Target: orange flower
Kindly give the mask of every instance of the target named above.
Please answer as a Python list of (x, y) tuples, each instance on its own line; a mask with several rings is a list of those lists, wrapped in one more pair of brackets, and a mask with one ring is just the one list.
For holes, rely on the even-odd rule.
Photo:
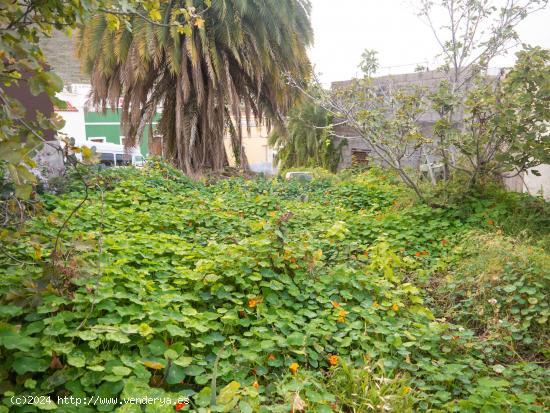
[(369, 255), (369, 251), (367, 250), (366, 249), (363, 253), (364, 256), (368, 257)]
[(491, 219), (490, 218), (487, 222), (488, 225), (494, 225), (494, 221)]
[(248, 307), (251, 308), (255, 308), (258, 303), (259, 302), (255, 299), (249, 299), (248, 302)]
[(259, 389), (259, 385), (258, 381), (254, 381), (252, 385), (257, 391)]
[(392, 306), (393, 311), (398, 311), (399, 307), (395, 302)]
[(416, 253), (415, 251), (415, 256), (418, 257), (420, 257), (422, 254), (422, 252), (418, 251)]
[(334, 366), (338, 364), (338, 356), (334, 355), (330, 355), (328, 358), (328, 361), (331, 366)]
[(344, 323), (347, 315), (348, 314), (350, 313), (345, 310), (340, 310), (338, 314), (338, 317), (337, 322), (342, 323)]
[(268, 356), (268, 360), (274, 360), (277, 358), (272, 354), (270, 353)]
[(331, 303), (334, 308), (338, 308), (340, 307), (340, 303), (339, 303), (335, 301), (331, 301)]
[(444, 247), (446, 245), (448, 241), (446, 239), (442, 239), (441, 242), (441, 243)]
[(299, 364), (295, 362), (293, 363), (289, 366), (289, 368), (292, 373), (292, 374), (296, 374), (296, 373), (299, 368)]

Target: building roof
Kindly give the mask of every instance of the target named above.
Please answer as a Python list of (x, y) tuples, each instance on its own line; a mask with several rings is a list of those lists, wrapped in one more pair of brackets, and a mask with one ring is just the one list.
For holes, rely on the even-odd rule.
[(69, 102), (67, 101), (65, 101), (66, 105), (66, 108), (62, 108), (54, 107), (55, 112), (78, 112), (78, 109)]

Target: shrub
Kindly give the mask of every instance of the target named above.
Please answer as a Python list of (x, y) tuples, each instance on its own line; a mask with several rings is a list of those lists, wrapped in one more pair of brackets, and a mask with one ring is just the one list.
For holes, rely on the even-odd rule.
[(456, 322), (474, 329), (479, 337), (500, 347), (500, 351), (505, 358), (514, 358), (518, 352), (523, 358), (532, 359), (540, 358), (543, 353), (548, 354), (547, 340), (550, 329), (549, 319), (550, 315), (550, 255), (542, 249), (503, 235), (476, 231), (465, 234), (460, 253), (463, 259), (459, 266), (446, 277), (437, 290), (438, 300), (447, 309), (443, 314)]

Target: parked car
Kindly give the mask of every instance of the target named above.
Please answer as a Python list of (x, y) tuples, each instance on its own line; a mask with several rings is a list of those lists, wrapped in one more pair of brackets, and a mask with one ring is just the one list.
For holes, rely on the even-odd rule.
[(89, 145), (92, 150), (94, 150), (98, 157), (100, 163), (106, 167), (134, 166), (141, 167), (144, 165), (144, 158), (139, 147), (130, 149), (126, 149), (121, 145), (110, 143), (99, 143), (93, 142), (93, 145)]

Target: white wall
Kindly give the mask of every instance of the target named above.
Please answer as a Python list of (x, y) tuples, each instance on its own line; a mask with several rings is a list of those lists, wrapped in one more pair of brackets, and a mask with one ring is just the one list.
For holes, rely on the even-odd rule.
[(56, 110), (56, 113), (64, 119), (65, 125), (60, 131), (75, 139), (75, 145), (84, 145), (86, 141), (85, 127), (84, 110), (87, 98), (87, 93), (73, 93), (66, 91), (57, 94), (58, 98), (69, 103), (79, 111), (74, 111)]
[(541, 165), (535, 168), (540, 174), (540, 176), (537, 176), (531, 173), (524, 175), (524, 192), (528, 192), (532, 195), (543, 195), (546, 200), (550, 201), (550, 165), (546, 164), (545, 165)]

